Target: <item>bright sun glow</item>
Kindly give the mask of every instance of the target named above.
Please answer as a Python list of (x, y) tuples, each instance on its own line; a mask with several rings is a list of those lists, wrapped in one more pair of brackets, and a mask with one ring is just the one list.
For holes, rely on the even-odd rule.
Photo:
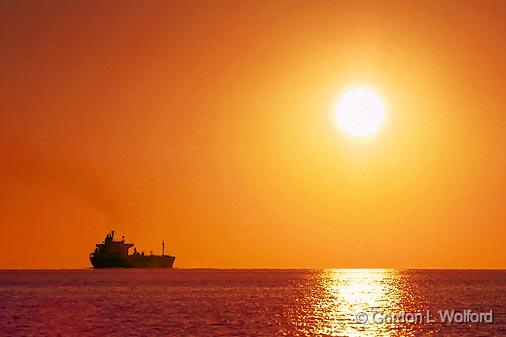
[(338, 102), (336, 108), (336, 119), (339, 126), (344, 132), (350, 135), (358, 137), (364, 137), (376, 133), (382, 125), (385, 119), (385, 106), (382, 100), (377, 93), (369, 89), (368, 88), (353, 88), (348, 90), (343, 93)]

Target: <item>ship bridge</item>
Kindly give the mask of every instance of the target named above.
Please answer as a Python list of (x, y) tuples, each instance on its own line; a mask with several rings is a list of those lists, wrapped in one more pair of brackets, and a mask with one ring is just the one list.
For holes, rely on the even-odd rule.
[(114, 240), (114, 231), (112, 231), (108, 234), (107, 234), (103, 242), (104, 243), (96, 244), (96, 250), (99, 254), (108, 255), (113, 255), (128, 256), (128, 250), (135, 245), (131, 243), (125, 243), (124, 237), (122, 237), (122, 240)]

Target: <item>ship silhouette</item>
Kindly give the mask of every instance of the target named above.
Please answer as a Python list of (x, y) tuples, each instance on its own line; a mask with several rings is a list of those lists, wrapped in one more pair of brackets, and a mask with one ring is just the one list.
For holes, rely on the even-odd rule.
[(134, 244), (125, 242), (124, 236), (121, 240), (115, 240), (114, 236), (116, 232), (112, 231), (107, 234), (103, 242), (96, 245), (96, 249), (90, 254), (90, 261), (94, 268), (172, 268), (175, 258), (175, 256), (165, 255), (165, 242), (162, 240), (162, 255), (145, 255), (144, 252), (140, 253), (134, 248), (133, 254), (129, 254), (129, 249), (134, 247)]

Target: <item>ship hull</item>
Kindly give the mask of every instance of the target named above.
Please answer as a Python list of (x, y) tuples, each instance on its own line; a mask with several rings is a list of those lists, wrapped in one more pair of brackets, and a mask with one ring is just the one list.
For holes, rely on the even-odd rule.
[(115, 255), (111, 256), (91, 256), (90, 261), (94, 268), (98, 269), (109, 268), (163, 268), (168, 269), (172, 268), (175, 258), (174, 256), (162, 255), (164, 256), (148, 255), (130, 255), (126, 256)]

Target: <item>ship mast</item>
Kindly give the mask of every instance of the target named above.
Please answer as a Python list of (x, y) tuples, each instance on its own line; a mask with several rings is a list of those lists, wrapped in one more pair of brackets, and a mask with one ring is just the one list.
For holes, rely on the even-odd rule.
[(164, 256), (164, 249), (165, 245), (164, 240), (162, 240), (162, 256)]

